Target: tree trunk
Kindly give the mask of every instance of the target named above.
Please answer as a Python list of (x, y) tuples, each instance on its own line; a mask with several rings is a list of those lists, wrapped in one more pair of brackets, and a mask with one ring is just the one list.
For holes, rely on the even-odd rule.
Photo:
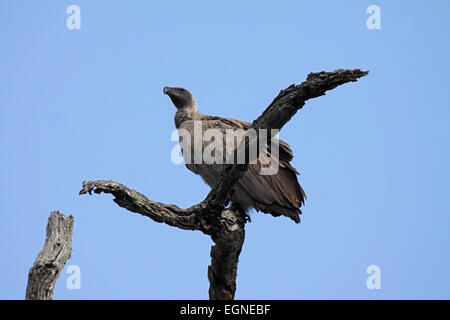
[[(228, 300), (234, 298), (236, 289), (236, 280), (238, 259), (244, 242), (245, 232), (244, 228), (246, 220), (241, 214), (225, 208), (230, 201), (234, 186), (245, 173), (248, 167), (248, 162), (240, 164), (236, 161), (238, 146), (235, 150), (235, 160), (233, 164), (226, 164), (216, 183), (207, 196), (203, 201), (186, 209), (181, 208), (173, 204), (166, 204), (150, 200), (144, 195), (119, 183), (109, 180), (84, 181), (82, 189), (78, 194), (95, 193), (109, 193), (114, 196), (114, 200), (119, 206), (148, 217), (154, 221), (167, 224), (185, 230), (198, 230), (211, 237), (215, 244), (211, 249), (211, 264), (208, 268), (208, 278), (210, 282), (209, 295), (210, 299), (221, 299)], [(257, 131), (263, 129), (281, 129), (304, 105), (307, 100), (324, 95), (327, 91), (349, 82), (354, 82), (358, 79), (367, 75), (369, 71), (362, 71), (358, 69), (346, 70), (340, 69), (330, 72), (310, 73), (305, 81), (298, 85), (293, 85), (281, 91), (278, 95), (266, 109), (253, 123), (251, 128)], [(249, 154), (249, 140), (244, 137), (240, 143), (244, 145), (245, 155)]]
[(53, 292), (56, 281), (64, 267), (66, 262), (71, 257), (72, 246), (73, 216), (66, 217), (58, 211), (53, 211), (49, 217), (46, 232), (46, 240), (43, 248), (39, 253), (34, 263), (29, 272), (28, 281), (25, 300), (51, 300), (53, 296)]
[(235, 298), (237, 270), (239, 256), (244, 242), (245, 234), (245, 218), (237, 212), (229, 210), (224, 210), (221, 215), (221, 225), (216, 235), (212, 237), (215, 245), (211, 247), (211, 264), (208, 268), (208, 278), (210, 282), (209, 297), (212, 300), (231, 300)]

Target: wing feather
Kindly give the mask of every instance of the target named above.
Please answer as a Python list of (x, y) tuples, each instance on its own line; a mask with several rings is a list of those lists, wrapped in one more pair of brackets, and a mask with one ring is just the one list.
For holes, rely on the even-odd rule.
[[(282, 140), (274, 139), (279, 148), (279, 159), (271, 159), (274, 161), (278, 161), (279, 169), (277, 173), (273, 175), (260, 175), (261, 165), (259, 161), (255, 164), (251, 164), (247, 171), (237, 184), (236, 190), (233, 196), (233, 202), (239, 203), (244, 210), (253, 207), (257, 210), (277, 216), (282, 215), (289, 217), (299, 223), (300, 208), (306, 199), (306, 196), (297, 179), (298, 172), (290, 163), (293, 158), (293, 153), (289, 145)], [(224, 149), (225, 147), (225, 133), (226, 129), (240, 129), (247, 130), (252, 126), (249, 122), (228, 118), (223, 118), (201, 114), (197, 114), (196, 120), (202, 120), (202, 129), (205, 130), (212, 128), (221, 130), (224, 136)], [(201, 176), (208, 185), (213, 186), (217, 178), (220, 174), (223, 168), (223, 164), (203, 164), (187, 164), (188, 169)], [(193, 121), (185, 121), (180, 126), (186, 129), (193, 131)], [(266, 156), (271, 156), (270, 149), (264, 151)], [(203, 142), (203, 150), (210, 143), (208, 142)], [(225, 157), (222, 161), (225, 163)], [(225, 149), (223, 155), (225, 156)]]

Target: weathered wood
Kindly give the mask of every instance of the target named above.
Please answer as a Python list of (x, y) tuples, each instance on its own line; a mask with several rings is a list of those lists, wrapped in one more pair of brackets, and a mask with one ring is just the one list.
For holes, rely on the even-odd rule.
[(43, 248), (39, 253), (34, 263), (29, 272), (28, 281), (25, 300), (51, 300), (53, 296), (53, 292), (56, 281), (64, 267), (67, 260), (71, 257), (73, 224), (74, 220), (72, 216), (66, 217), (58, 211), (53, 211), (49, 217), (46, 232), (46, 240)]
[[(84, 181), (80, 194), (95, 192), (111, 193), (115, 196), (114, 200), (119, 206), (148, 217), (157, 222), (162, 222), (175, 227), (190, 230), (199, 230), (211, 236), (215, 244), (211, 249), (211, 264), (208, 268), (208, 278), (210, 282), (209, 295), (211, 299), (233, 299), (235, 294), (238, 259), (244, 242), (246, 221), (243, 214), (225, 209), (229, 202), (237, 182), (243, 175), (248, 167), (248, 162), (238, 165), (237, 158), (237, 152), (235, 152), (235, 163), (226, 165), (215, 185), (203, 201), (187, 209), (182, 209), (175, 205), (153, 202), (143, 195), (116, 182), (103, 180), (93, 181)], [(367, 75), (369, 71), (362, 71), (358, 69), (348, 70), (339, 69), (331, 72), (310, 73), (305, 81), (299, 85), (292, 85), (286, 89), (281, 91), (278, 95), (260, 116), (253, 123), (251, 127), (257, 131), (261, 129), (281, 129), (309, 99), (324, 95), (327, 91), (345, 83), (355, 81), (359, 78)], [(249, 139), (244, 139), (240, 142), (245, 144), (245, 154), (249, 154)]]
[(108, 193), (114, 196), (113, 201), (120, 206), (128, 210), (150, 218), (154, 221), (160, 223), (165, 223), (172, 226), (187, 230), (199, 230), (207, 234), (212, 234), (212, 224), (207, 215), (201, 215), (200, 212), (207, 212), (202, 204), (197, 205), (187, 209), (183, 209), (173, 204), (166, 204), (152, 201), (142, 194), (119, 183), (109, 180), (99, 180), (95, 181), (84, 181), (82, 189), (78, 194), (92, 194), (92, 191), (96, 193)]
[[(302, 108), (307, 100), (323, 95), (328, 91), (348, 82), (355, 82), (359, 78), (367, 75), (369, 71), (362, 71), (358, 69), (348, 70), (339, 69), (332, 72), (328, 72), (310, 73), (305, 81), (298, 85), (292, 85), (286, 89), (281, 91), (278, 95), (260, 116), (253, 123), (251, 128), (257, 131), (261, 129), (276, 129), (280, 130), (295, 114), (298, 110)], [(230, 193), (236, 183), (243, 175), (248, 167), (248, 161), (242, 164), (238, 164), (237, 157), (237, 152), (235, 152), (235, 158), (233, 164), (227, 164), (224, 168), (215, 186), (213, 187), (204, 201), (206, 208), (214, 207), (219, 212), (223, 210), (230, 200)], [(242, 138), (241, 143), (245, 143), (245, 155), (249, 154), (249, 139)], [(259, 143), (254, 144), (259, 146)]]
[(210, 300), (230, 300), (234, 299), (236, 288), (236, 282), (238, 262), (239, 256), (241, 252), (245, 237), (245, 225), (246, 221), (243, 215), (231, 210), (224, 210), (220, 216), (221, 227), (213, 239), (215, 245), (211, 247), (211, 264), (208, 268), (208, 278), (210, 283), (209, 296)]

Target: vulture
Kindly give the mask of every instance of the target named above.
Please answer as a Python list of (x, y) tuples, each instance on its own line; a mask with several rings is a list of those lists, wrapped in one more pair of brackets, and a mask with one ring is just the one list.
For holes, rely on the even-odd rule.
[[(306, 199), (305, 193), (297, 179), (298, 172), (290, 163), (294, 156), (289, 144), (277, 138), (272, 139), (278, 144), (277, 170), (275, 174), (261, 174), (261, 167), (260, 158), (249, 165), (248, 169), (235, 186), (235, 190), (231, 198), (231, 209), (243, 213), (249, 219), (247, 212), (251, 208), (261, 212), (268, 213), (274, 216), (286, 216), (298, 223), (300, 222), (301, 207)], [(205, 183), (213, 187), (226, 163), (226, 138), (223, 143), (223, 150), (219, 155), (224, 160), (211, 163), (204, 161), (195, 161), (194, 156), (194, 131), (195, 125), (200, 126), (203, 132), (209, 129), (219, 130), (223, 135), (230, 130), (240, 130), (245, 133), (251, 127), (251, 123), (234, 119), (202, 114), (197, 111), (197, 105), (193, 94), (186, 89), (179, 87), (165, 87), (163, 90), (164, 94), (168, 95), (177, 110), (175, 116), (175, 125), (178, 130), (180, 146), (182, 146), (186, 136), (180, 132), (190, 132), (190, 152), (186, 152), (186, 148), (180, 147), (186, 167), (191, 171), (201, 176)], [(202, 137), (200, 144), (202, 153), (211, 141)], [(265, 148), (260, 152), (269, 154), (271, 149)], [(233, 143), (236, 147), (239, 142), (233, 138)]]

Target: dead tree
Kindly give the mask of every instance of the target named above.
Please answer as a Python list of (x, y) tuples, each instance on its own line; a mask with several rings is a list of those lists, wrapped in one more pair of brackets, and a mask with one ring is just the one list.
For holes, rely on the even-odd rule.
[(25, 300), (51, 300), (53, 296), (53, 292), (56, 281), (64, 267), (67, 260), (71, 257), (72, 248), (73, 216), (66, 217), (58, 211), (53, 211), (49, 217), (46, 232), (46, 240), (43, 248), (39, 253), (34, 263), (29, 272), (28, 281)]
[[(208, 268), (208, 278), (210, 282), (209, 295), (210, 299), (232, 300), (235, 296), (238, 259), (244, 242), (246, 219), (239, 213), (226, 209), (233, 191), (234, 186), (247, 170), (249, 161), (238, 165), (236, 149), (234, 154), (235, 162), (226, 165), (215, 185), (203, 201), (184, 210), (173, 204), (166, 204), (152, 201), (142, 194), (119, 183), (110, 180), (84, 181), (80, 194), (90, 193), (111, 193), (114, 197), (114, 202), (121, 207), (148, 217), (157, 222), (163, 223), (186, 230), (198, 230), (211, 237), (215, 244), (211, 249), (211, 264)], [(306, 100), (324, 95), (326, 91), (348, 82), (354, 82), (359, 78), (367, 75), (369, 71), (362, 71), (358, 69), (348, 70), (340, 69), (332, 72), (310, 73), (305, 81), (299, 85), (293, 85), (281, 91), (278, 95), (260, 116), (253, 122), (252, 127), (258, 133), (260, 129), (281, 129), (304, 105)], [(245, 144), (245, 153), (249, 154), (249, 140), (245, 135), (241, 142)]]

